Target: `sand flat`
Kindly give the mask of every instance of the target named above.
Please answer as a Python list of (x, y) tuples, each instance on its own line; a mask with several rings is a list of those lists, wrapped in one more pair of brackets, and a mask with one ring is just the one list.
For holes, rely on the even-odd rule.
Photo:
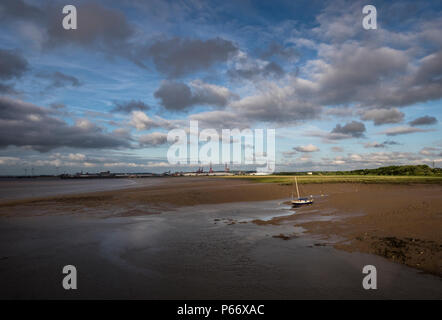
[[(292, 191), (292, 186), (256, 183), (244, 180), (201, 178), (171, 178), (169, 183), (111, 191), (4, 202), (0, 206), (1, 271), (3, 288), (0, 296), (8, 298), (13, 292), (15, 297), (68, 297), (59, 287), (59, 265), (76, 263), (87, 272), (86, 289), (76, 297), (137, 298), (333, 298), (442, 298), (440, 277), (441, 231), (441, 185), (314, 184), (302, 186), (303, 193), (315, 195), (315, 205), (294, 210), (286, 203)], [(384, 289), (372, 294), (361, 289), (361, 272), (363, 265), (371, 263), (377, 265)], [(44, 279), (53, 285), (43, 286)]]

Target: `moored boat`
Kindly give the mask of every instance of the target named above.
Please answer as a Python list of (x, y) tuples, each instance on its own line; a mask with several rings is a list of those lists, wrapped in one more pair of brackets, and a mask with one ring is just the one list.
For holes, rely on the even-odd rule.
[(296, 175), (295, 177), (295, 181), (297, 194), (297, 198), (293, 198), (293, 192), (292, 194), (292, 198), (291, 202), (293, 206), (299, 206), (304, 205), (313, 204), (314, 200), (312, 197), (306, 198), (308, 197), (300, 197), (298, 185)]

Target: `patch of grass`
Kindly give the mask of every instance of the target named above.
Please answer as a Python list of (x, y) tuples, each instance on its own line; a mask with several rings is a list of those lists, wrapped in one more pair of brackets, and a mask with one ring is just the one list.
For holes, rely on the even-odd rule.
[[(337, 176), (298, 176), (297, 180), (299, 184), (318, 183), (382, 183), (405, 184), (423, 183), (426, 184), (442, 184), (442, 177), (438, 176), (390, 176), (368, 175), (341, 175)], [(276, 183), (286, 185), (290, 185), (294, 183), (294, 176), (268, 175), (270, 176), (233, 176), (227, 177), (233, 179), (245, 179), (261, 183)]]

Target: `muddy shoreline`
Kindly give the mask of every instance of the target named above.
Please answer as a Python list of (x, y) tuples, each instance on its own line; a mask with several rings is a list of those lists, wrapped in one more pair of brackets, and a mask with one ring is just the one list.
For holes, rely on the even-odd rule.
[[(442, 277), (442, 196), (442, 185), (414, 185), (338, 184), (302, 184), (302, 194), (307, 195), (315, 195), (316, 201), (313, 206), (298, 209), (296, 214), (254, 223), (263, 224), (291, 224), (295, 227), (301, 227), (325, 240), (338, 237), (342, 240), (333, 242), (335, 248), (351, 252), (359, 252), (375, 254), (396, 262)], [(143, 216), (176, 210), (181, 207), (211, 204), (288, 199), (293, 189), (288, 185), (254, 183), (246, 180), (199, 178), (178, 178), (159, 185), (92, 193), (0, 202), (0, 217), (21, 217), (42, 215), (90, 214), (107, 217)], [(277, 237), (282, 241), (291, 239), (290, 234), (282, 234)], [(314, 216), (314, 221), (304, 218)]]

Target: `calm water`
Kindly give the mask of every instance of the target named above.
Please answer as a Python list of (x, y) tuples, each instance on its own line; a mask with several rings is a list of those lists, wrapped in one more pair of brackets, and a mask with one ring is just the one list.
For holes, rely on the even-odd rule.
[(160, 184), (164, 182), (163, 178), (126, 179), (122, 178), (120, 179), (87, 179), (83, 180), (79, 179), (29, 179), (7, 180), (0, 180), (0, 200), (11, 200), (38, 197), (53, 196), (58, 195), (82, 193), (111, 190)]
[[(22, 218), (0, 218), (0, 298), (123, 298), (236, 299), (355, 298), (359, 299), (386, 298), (442, 298), (442, 283), (440, 278), (426, 274), (399, 264), (392, 263), (380, 257), (372, 255), (339, 251), (317, 238), (304, 233), (302, 228), (293, 226), (296, 222), (288, 220), (280, 225), (257, 225), (251, 222), (256, 219), (268, 219), (291, 213), (290, 209), (280, 201), (266, 201), (189, 207), (157, 214), (135, 217), (101, 216), (84, 214)], [(69, 264), (77, 266), (79, 287), (76, 291), (62, 290), (62, 267)], [(362, 267), (368, 264), (376, 266), (378, 275), (378, 290), (365, 291), (362, 287)], [(282, 234), (293, 236), (292, 240), (283, 240), (273, 236)]]

